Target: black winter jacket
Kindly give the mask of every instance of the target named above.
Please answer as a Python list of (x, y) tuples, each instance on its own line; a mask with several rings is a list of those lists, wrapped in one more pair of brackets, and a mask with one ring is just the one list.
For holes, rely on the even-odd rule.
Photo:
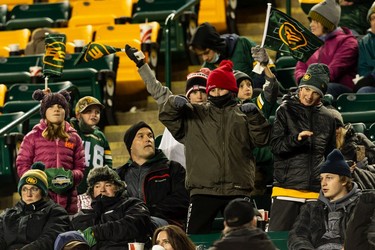
[(142, 199), (146, 203), (151, 215), (165, 219), (170, 223), (180, 225), (185, 222), (189, 204), (189, 194), (185, 187), (185, 181), (186, 171), (180, 163), (173, 161), (169, 161), (162, 151), (156, 148), (156, 153), (154, 157), (141, 166), (131, 160), (130, 160), (118, 170), (120, 177), (127, 183), (128, 195), (132, 197), (136, 197)]
[(229, 232), (225, 235), (218, 241), (214, 242), (213, 247), (209, 248), (209, 250), (225, 250), (229, 249), (244, 250), (252, 249), (271, 250), (275, 250), (276, 248), (265, 232), (257, 228), (252, 228), (244, 227), (242, 228), (235, 229)]
[(115, 197), (109, 197), (97, 198), (93, 200), (92, 205), (93, 209), (87, 210), (82, 210), (72, 219), (72, 226), (74, 230), (84, 230), (91, 226), (97, 243), (92, 249), (127, 249), (128, 242), (142, 242), (147, 243), (152, 233), (152, 227), (149, 212), (145, 204), (140, 200), (136, 198), (125, 198), (119, 191)]
[[(335, 147), (335, 120), (326, 107), (321, 104), (314, 106), (304, 106), (299, 100), (298, 93), (284, 95), (282, 104), (279, 107), (276, 112), (270, 144), (272, 152), (274, 153), (274, 185), (285, 188), (300, 190), (306, 190), (315, 192), (319, 192), (320, 186), (319, 165), (324, 162), (325, 158)], [(306, 130), (312, 131), (313, 135), (300, 141), (297, 140), (299, 133)]]
[(26, 205), (23, 201), (19, 201), (13, 208), (6, 209), (0, 216), (0, 250), (13, 249), (48, 250), (53, 249), (55, 239), (56, 239), (59, 234), (69, 230), (69, 217), (66, 211), (59, 205), (47, 198), (31, 204)]

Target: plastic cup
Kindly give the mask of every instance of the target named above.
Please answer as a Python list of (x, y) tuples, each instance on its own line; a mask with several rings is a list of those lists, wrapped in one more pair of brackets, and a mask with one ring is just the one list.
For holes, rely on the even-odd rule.
[(151, 43), (152, 26), (150, 24), (144, 23), (145, 24), (140, 24), (140, 37), (141, 43)]
[(131, 250), (144, 250), (144, 243), (134, 242), (130, 243), (128, 243), (128, 249)]

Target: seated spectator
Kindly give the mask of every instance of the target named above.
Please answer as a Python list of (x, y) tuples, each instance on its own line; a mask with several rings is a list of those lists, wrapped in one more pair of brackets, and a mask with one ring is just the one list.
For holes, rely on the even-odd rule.
[(129, 242), (136, 242), (150, 243), (149, 238), (152, 233), (152, 226), (148, 210), (145, 204), (139, 199), (126, 196), (126, 189), (125, 182), (121, 181), (117, 173), (113, 170), (106, 166), (94, 168), (90, 171), (87, 178), (88, 188), (87, 192), (91, 197), (93, 201), (91, 205), (92, 209), (82, 209), (72, 220), (72, 229), (81, 231), (85, 239), (92, 250), (101, 249), (123, 249), (127, 247)]
[(304, 207), (293, 226), (292, 230), (289, 232), (288, 247), (290, 250), (299, 249), (335, 249), (340, 250), (343, 248), (347, 226), (361, 193), (356, 183), (352, 182), (350, 169), (343, 156), (339, 150), (335, 149), (328, 155), (326, 160), (320, 167), (321, 190), (319, 196), (318, 201), (313, 203), (309, 203)]
[(328, 65), (330, 76), (327, 93), (336, 98), (343, 93), (349, 93), (353, 92), (354, 83), (352, 79), (355, 78), (358, 59), (358, 44), (356, 39), (348, 28), (344, 27), (338, 27), (341, 9), (338, 3), (334, 0), (326, 0), (313, 6), (309, 12), (310, 26), (312, 33), (324, 41), (324, 45), (319, 48), (305, 63), (300, 61), (296, 63), (295, 76), (296, 82), (299, 82), (306, 72), (307, 67), (313, 63), (322, 63)]
[(0, 249), (28, 249), (49, 250), (53, 249), (54, 243), (57, 236), (61, 233), (69, 230), (69, 217), (67, 213), (62, 207), (51, 200), (48, 196), (48, 182), (44, 164), (40, 162), (37, 162), (32, 165), (30, 170), (26, 171), (21, 177), (18, 184), (18, 189), (21, 199), (14, 207), (6, 209), (0, 216)]
[(370, 24), (370, 28), (368, 32), (359, 42), (359, 49), (358, 70), (358, 74), (361, 78), (356, 84), (354, 90), (358, 93), (366, 93), (375, 92), (375, 1), (368, 12), (367, 16), (367, 20)]
[(359, 199), (358, 203), (349, 222), (346, 232), (345, 242), (344, 246), (345, 250), (375, 250), (375, 190), (367, 190), (362, 193)]
[(185, 226), (189, 203), (189, 194), (185, 187), (185, 177), (186, 173), (182, 165), (174, 161), (169, 161), (162, 151), (155, 148), (154, 134), (152, 128), (142, 120), (130, 127), (126, 132), (124, 138), (125, 145), (130, 155), (129, 161), (118, 170), (120, 176), (127, 184), (127, 189), (129, 197), (135, 197), (144, 200), (157, 227), (169, 224), (175, 224), (181, 227)]
[(168, 226), (158, 227), (154, 233), (152, 241), (153, 245), (154, 245), (153, 249), (159, 249), (154, 246), (156, 245), (162, 246), (164, 250), (194, 250), (197, 248), (196, 247), (189, 237), (186, 234), (180, 227), (173, 225), (166, 225)]
[(358, 184), (359, 188), (364, 189), (375, 189), (375, 144), (370, 140), (369, 140), (365, 134), (356, 132), (350, 123), (344, 124), (340, 112), (335, 109), (331, 108), (329, 110), (335, 118), (336, 122), (336, 146), (341, 152), (351, 168), (352, 174), (354, 181)]
[(54, 245), (54, 250), (90, 250), (90, 248), (88, 244), (82, 235), (82, 234), (76, 231), (69, 231), (58, 235)]
[(221, 239), (215, 242), (209, 250), (243, 249), (253, 249), (272, 250), (276, 248), (268, 237), (266, 233), (257, 227), (257, 218), (255, 214), (255, 209), (250, 200), (246, 199), (237, 198), (228, 203), (224, 211), (224, 226), (223, 235)]

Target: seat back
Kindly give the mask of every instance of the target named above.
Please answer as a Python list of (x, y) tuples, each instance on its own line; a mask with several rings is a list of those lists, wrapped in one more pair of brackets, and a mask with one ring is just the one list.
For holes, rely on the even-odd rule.
[(375, 142), (375, 123), (372, 123), (369, 127), (366, 134), (368, 137), (372, 142)]
[(287, 90), (293, 87), (297, 87), (298, 85), (295, 80), (294, 75), (294, 73), (297, 61), (291, 56), (282, 56), (277, 59), (275, 63), (275, 70), (276, 76), (278, 80), (281, 84), (284, 89)]
[(224, 33), (227, 31), (226, 12), (226, 1), (222, 0), (201, 0), (200, 2), (198, 14), (198, 25), (199, 25), (205, 22), (208, 22), (214, 26), (219, 33)]
[[(99, 27), (96, 33), (95, 41), (101, 43), (112, 46), (122, 48), (127, 44), (140, 50), (141, 49), (140, 42), (140, 24), (117, 24), (119, 25), (107, 26), (103, 26)], [(126, 95), (131, 95), (138, 92), (145, 90), (145, 86), (138, 73), (138, 70), (134, 62), (130, 60), (124, 52), (118, 52), (116, 53), (120, 60), (116, 79), (116, 93), (126, 93)], [(157, 40), (157, 37), (160, 26), (157, 22), (149, 22), (148, 24), (152, 25), (152, 30), (151, 41), (154, 42)], [(128, 34), (125, 36), (122, 34)]]
[[(69, 27), (74, 27), (86, 25), (90, 24), (94, 26), (94, 31), (98, 27), (102, 25), (113, 25), (118, 22), (123, 23), (131, 18), (132, 14), (133, 6), (132, 0), (111, 0), (101, 1), (89, 0), (87, 1), (79, 1), (72, 3), (72, 13), (71, 17), (69, 21)], [(124, 21), (117, 21), (123, 19)]]
[(31, 29), (45, 27), (54, 27), (65, 26), (70, 16), (70, 6), (69, 2), (59, 2), (57, 3), (41, 3), (27, 4), (17, 5), (10, 11), (9, 16), (9, 20), (6, 24), (6, 29), (11, 30), (23, 28), (29, 28)]
[(74, 27), (56, 28), (52, 28), (53, 31), (66, 35), (66, 52), (71, 53), (75, 53), (75, 45), (74, 41), (77, 40), (81, 40), (86, 44), (87, 44), (93, 40), (94, 32), (93, 26), (91, 25), (85, 25), (83, 26)]
[(21, 30), (5, 31), (0, 31), (0, 57), (8, 57), (10, 51), (8, 46), (11, 44), (18, 44), (21, 51), (24, 51), (29, 40), (31, 35), (31, 33), (29, 29), (19, 29)]
[(337, 97), (336, 103), (337, 109), (341, 112), (353, 112), (362, 111), (375, 110), (375, 93), (365, 93), (361, 94), (353, 93), (344, 93)]
[(352, 127), (353, 128), (355, 132), (364, 134), (368, 131), (366, 131), (367, 129), (365, 124), (361, 122), (357, 123), (351, 123)]
[[(4, 127), (13, 121), (21, 117), (21, 116), (25, 113), (20, 111), (18, 112), (14, 112), (1, 114), (0, 117), (0, 128), (2, 128)], [(22, 124), (15, 127), (10, 131), (12, 132), (17, 132), (22, 133)]]
[(0, 0), (0, 4), (6, 4), (9, 12), (10, 11), (17, 5), (24, 4), (33, 4), (34, 2), (34, 0)]

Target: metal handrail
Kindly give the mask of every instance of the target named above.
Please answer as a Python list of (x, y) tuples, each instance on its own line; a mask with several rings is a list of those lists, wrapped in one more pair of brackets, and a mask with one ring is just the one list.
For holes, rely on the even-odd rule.
[(165, 39), (166, 37), (165, 46), (165, 81), (166, 85), (170, 90), (171, 88), (171, 65), (170, 38), (170, 34), (171, 22), (175, 20), (181, 16), (185, 11), (191, 8), (199, 2), (199, 0), (191, 0), (177, 10), (172, 12), (165, 20)]

